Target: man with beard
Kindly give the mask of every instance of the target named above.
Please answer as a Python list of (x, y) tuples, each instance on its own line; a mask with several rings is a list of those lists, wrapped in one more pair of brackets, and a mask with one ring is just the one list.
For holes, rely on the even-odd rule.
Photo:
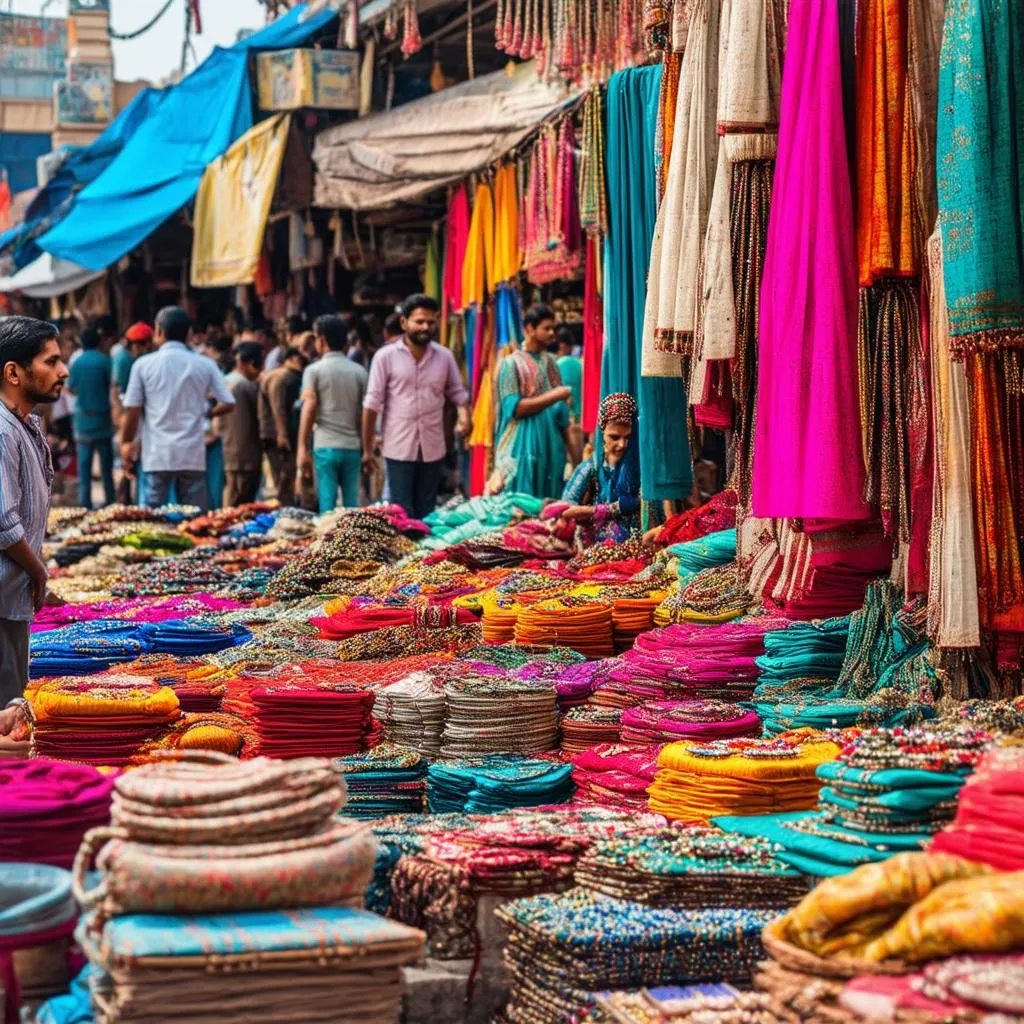
[(52, 404), (60, 397), (69, 372), (62, 359), (54, 326), (28, 317), (14, 316), (0, 320), (0, 736), (9, 731), (22, 711), (17, 707), (28, 679), (30, 621), (45, 601), (48, 575), (41, 554), (49, 510), (53, 469), (50, 452), (34, 407)]
[(433, 341), (438, 324), (438, 303), (429, 296), (419, 294), (408, 297), (401, 306), (402, 339), (379, 350), (372, 363), (363, 408), (363, 467), (369, 473), (372, 469), (377, 416), (382, 417), (382, 450), (391, 500), (402, 506), (410, 516), (421, 519), (434, 510), (445, 456), (444, 415), (446, 399), (458, 408), (457, 435), (469, 433), (468, 395), (452, 352)]

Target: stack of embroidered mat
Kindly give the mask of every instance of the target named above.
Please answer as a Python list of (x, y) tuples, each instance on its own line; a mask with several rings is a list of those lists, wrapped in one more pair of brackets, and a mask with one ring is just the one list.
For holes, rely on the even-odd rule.
[(777, 857), (778, 848), (764, 839), (730, 836), (715, 828), (694, 828), (681, 833), (668, 831), (658, 835), (625, 838), (596, 843), (579, 859), (575, 874), (577, 884), (598, 894), (655, 906), (686, 908), (741, 906), (756, 909), (787, 908), (795, 904), (807, 893), (807, 885), (800, 874)]
[(445, 687), (446, 718), (442, 742), (441, 756), (448, 759), (480, 757), (492, 753), (514, 752), (526, 755), (549, 751), (557, 746), (557, 718), (556, 697), (553, 685), (543, 681), (531, 682), (501, 678), (472, 677), (447, 683)]
[[(326, 760), (273, 761), (261, 758), (246, 762), (208, 755), (204, 759), (148, 765), (117, 779), (112, 807), (113, 832), (100, 828), (87, 835), (75, 865), (75, 893), (87, 913), (77, 935), (94, 968), (91, 983), (96, 1019), (103, 1022), (212, 1021), (223, 1017), (274, 1022), (295, 1021), (296, 999), (301, 999), (303, 1021), (395, 1021), (400, 997), (399, 966), (416, 958), (422, 949), (422, 934), (360, 910), (374, 868), (375, 842), (367, 825), (335, 816), (344, 802), (344, 783)], [(88, 891), (84, 881), (94, 858), (103, 883)]]
[(421, 831), (419, 849), (407, 849), (392, 871), (390, 916), (427, 932), (429, 955), (442, 958), (471, 957), (475, 950), (478, 898), (486, 894), (506, 897), (564, 890), (573, 884), (573, 869), (580, 855), (595, 842), (628, 835), (640, 835), (657, 827), (657, 819), (649, 815), (634, 815), (600, 809), (558, 808), (541, 811), (517, 810)]
[(567, 754), (578, 753), (600, 743), (614, 743), (619, 740), (621, 712), (616, 709), (586, 704), (570, 709), (561, 719), (561, 750)]
[(148, 653), (152, 648), (138, 623), (104, 619), (76, 623), (57, 629), (33, 635), (30, 640), (30, 674), (33, 679), (55, 676), (79, 676), (100, 672)]
[(34, 735), (37, 753), (41, 756), (101, 766), (122, 766), (129, 763), (141, 745), (158, 737), (162, 729), (180, 717), (179, 702), (173, 690), (139, 676), (104, 675), (100, 676), (57, 678), (30, 688), (28, 693), (36, 719)]
[(774, 912), (745, 909), (682, 910), (653, 907), (598, 895), (579, 887), (559, 895), (538, 895), (500, 906), (495, 913), (510, 931), (502, 954), (511, 980), (506, 1015), (511, 1024), (563, 1024), (566, 1019), (576, 1019), (593, 1004), (596, 993), (616, 988), (631, 988), (696, 980), (749, 981), (753, 967), (763, 954), (760, 939), (761, 929), (775, 916)]
[(276, 757), (330, 756), (340, 757), (366, 750), (373, 727), (372, 712), (375, 696), (372, 691), (348, 686), (327, 684), (321, 687), (295, 683), (291, 684), (259, 686), (251, 689), (250, 696), (256, 708), (254, 723), (260, 738), (260, 754)]
[(963, 784), (994, 739), (989, 734), (964, 724), (947, 727), (861, 731), (847, 742), (837, 760), (820, 764), (816, 774), (824, 786), (819, 793), (819, 811), (806, 814), (786, 814), (752, 818), (719, 817), (714, 822), (727, 830), (746, 835), (762, 835), (781, 845), (780, 858), (809, 875), (825, 877), (844, 873), (861, 864), (885, 860), (899, 852), (921, 850), (943, 826), (953, 819)]
[(384, 687), (377, 694), (374, 705), (374, 714), (382, 726), (385, 740), (400, 748), (417, 752), (428, 759), (436, 759), (440, 754), (445, 715), (445, 700), (443, 687), (430, 671), (418, 671)]
[(365, 753), (352, 755), (334, 761), (334, 767), (344, 775), (348, 792), (347, 813), (357, 819), (375, 819), (399, 813), (421, 813), (425, 804), (427, 763), (418, 752), (404, 750), (389, 744), (382, 744)]
[(0, 862), (30, 862), (70, 868), (83, 836), (89, 829), (108, 823), (114, 776), (101, 774), (95, 767), (54, 762), (40, 758), (26, 761), (9, 761), (0, 763)]
[(533, 807), (563, 803), (571, 798), (573, 790), (570, 765), (543, 760), (495, 755), (480, 760), (436, 762), (428, 768), (428, 804), (431, 812), (493, 813), (515, 807)]
[(621, 744), (601, 744), (574, 755), (572, 759), (572, 777), (576, 787), (574, 802), (581, 804), (597, 804), (605, 807), (644, 812), (647, 807), (647, 789), (653, 783), (657, 769), (657, 761), (662, 749), (661, 745), (636, 746)]
[(665, 746), (659, 758), (656, 778), (649, 790), (649, 809), (672, 819), (700, 822), (725, 814), (752, 815), (814, 809), (822, 783), (815, 774), (819, 765), (837, 758), (841, 749), (822, 735), (806, 729), (782, 734), (770, 740), (738, 739), (700, 743), (678, 742)]
[(675, 740), (695, 740), (706, 741), (760, 735), (761, 721), (758, 715), (735, 705), (715, 700), (691, 700), (687, 701), (651, 701), (625, 710), (622, 714), (622, 728), (621, 737), (623, 742), (645, 744), (671, 742)]

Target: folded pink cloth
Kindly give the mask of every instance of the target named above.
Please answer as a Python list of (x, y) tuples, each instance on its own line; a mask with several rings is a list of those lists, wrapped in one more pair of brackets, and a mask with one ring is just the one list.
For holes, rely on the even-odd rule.
[(621, 716), (623, 742), (669, 742), (675, 740), (710, 740), (761, 735), (761, 720), (757, 714), (719, 700), (694, 700), (676, 701), (669, 700), (648, 702), (625, 710)]

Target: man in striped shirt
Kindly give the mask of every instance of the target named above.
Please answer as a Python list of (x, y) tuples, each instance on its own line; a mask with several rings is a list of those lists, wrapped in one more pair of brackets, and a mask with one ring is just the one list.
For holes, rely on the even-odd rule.
[(20, 711), (16, 706), (28, 681), (29, 625), (46, 598), (47, 572), (41, 556), (49, 508), (53, 469), (48, 446), (37, 415), (32, 412), (37, 405), (56, 402), (69, 375), (57, 345), (57, 331), (51, 324), (25, 317), (15, 316), (0, 320), (0, 736), (11, 730)]

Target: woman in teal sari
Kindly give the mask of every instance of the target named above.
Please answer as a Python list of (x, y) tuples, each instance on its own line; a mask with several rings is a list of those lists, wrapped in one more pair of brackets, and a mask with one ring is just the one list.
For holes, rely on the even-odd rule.
[(495, 437), (494, 473), (488, 483), (486, 493), (493, 494), (505, 490), (546, 498), (560, 495), (564, 484), (569, 416), (566, 400), (571, 396), (570, 388), (563, 386), (556, 361), (548, 351), (554, 332), (554, 315), (547, 306), (536, 305), (527, 310), (523, 317), (525, 338), (523, 349), (507, 356), (498, 366), (498, 419)]

